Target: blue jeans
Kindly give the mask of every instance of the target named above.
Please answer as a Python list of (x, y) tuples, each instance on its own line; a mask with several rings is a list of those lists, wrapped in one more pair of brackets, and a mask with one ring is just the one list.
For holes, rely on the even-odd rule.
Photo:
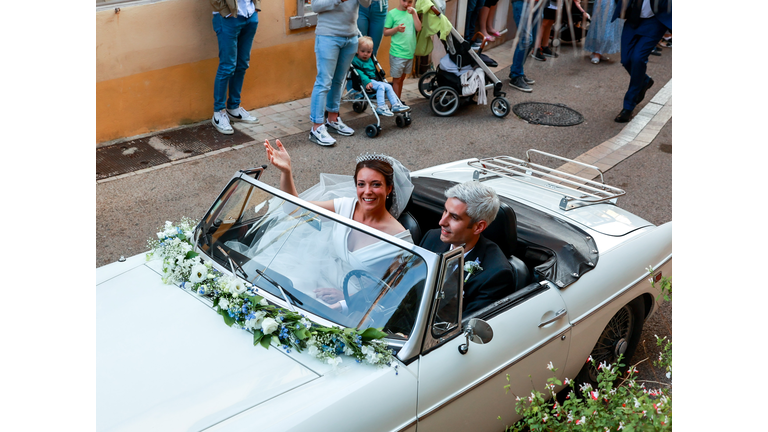
[(400, 104), (400, 100), (397, 96), (392, 87), (390, 83), (372, 80), (372, 87), (376, 92), (376, 100), (378, 107), (384, 107), (386, 103), (387, 98), (392, 106)]
[(372, 0), (370, 7), (366, 8), (359, 4), (357, 26), (362, 35), (371, 37), (373, 41), (373, 53), (376, 57), (383, 35), (384, 25), (388, 10), (388, 0)]
[(630, 82), (623, 103), (623, 108), (632, 111), (637, 105), (635, 99), (650, 78), (646, 73), (648, 60), (650, 53), (664, 34), (667, 29), (658, 19), (652, 17), (648, 19), (642, 19), (640, 24), (636, 29), (625, 22), (621, 37), (621, 64), (630, 75)]
[(528, 25), (528, 18), (531, 13), (532, 6), (527, 1), (517, 1), (512, 3), (513, 11), (513, 18), (518, 29), (522, 29), (519, 32), (519, 41), (515, 49), (513, 56), (513, 63), (510, 69), (509, 79), (512, 79), (524, 75), (524, 71), (523, 67), (534, 46), (533, 36), (536, 35), (543, 11), (543, 7), (539, 9), (536, 16), (532, 18), (531, 25)]
[(250, 55), (254, 37), (258, 26), (258, 13), (254, 13), (251, 17), (245, 18), (240, 16), (225, 18), (218, 14), (213, 14), (212, 22), (213, 28), (217, 35), (219, 51), (219, 64), (214, 83), (214, 111), (219, 111), (225, 108), (234, 109), (240, 106), (240, 96), (245, 73), (249, 66)]
[(335, 113), (339, 113), (340, 100), (347, 73), (351, 65), (352, 60), (358, 49), (358, 36), (349, 37), (316, 35), (315, 40), (315, 47), (317, 74), (311, 97), (310, 114), (310, 121), (317, 124), (325, 123), (324, 111)]
[(475, 32), (475, 26), (479, 16), (479, 12), (485, 4), (485, 0), (468, 0), (467, 7), (464, 37), (465, 40), (471, 40)]

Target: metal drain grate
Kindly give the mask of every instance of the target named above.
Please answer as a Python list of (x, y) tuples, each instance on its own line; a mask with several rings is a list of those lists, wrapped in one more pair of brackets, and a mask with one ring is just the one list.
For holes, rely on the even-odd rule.
[(580, 124), (584, 121), (584, 117), (576, 111), (562, 104), (557, 104), (534, 102), (526, 102), (515, 105), (512, 110), (515, 114), (522, 119), (532, 124), (552, 126), (571, 126)]
[(152, 136), (103, 147), (96, 150), (96, 176), (98, 180), (119, 175), (167, 163), (176, 160), (198, 155), (215, 150), (252, 141), (251, 137), (236, 129), (232, 135), (224, 135), (219, 133), (209, 123), (197, 126), (170, 131), (164, 131)]

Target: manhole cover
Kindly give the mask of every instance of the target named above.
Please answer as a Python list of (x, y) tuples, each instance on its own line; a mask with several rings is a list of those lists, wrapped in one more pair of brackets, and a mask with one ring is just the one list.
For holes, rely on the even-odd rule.
[(522, 119), (530, 123), (535, 124), (551, 126), (571, 126), (580, 124), (584, 121), (584, 117), (576, 111), (561, 104), (557, 104), (533, 102), (525, 102), (515, 105), (512, 110), (515, 114)]

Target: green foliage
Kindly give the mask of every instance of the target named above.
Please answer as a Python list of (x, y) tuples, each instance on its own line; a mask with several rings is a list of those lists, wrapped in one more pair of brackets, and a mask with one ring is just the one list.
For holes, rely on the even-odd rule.
[[(634, 376), (637, 372), (636, 365), (629, 368), (625, 375), (621, 376), (621, 357), (618, 362), (608, 365), (604, 363), (597, 365), (590, 359), (598, 369), (597, 388), (593, 388), (591, 384), (580, 384), (578, 390), (576, 382), (565, 379), (567, 397), (562, 403), (557, 402), (555, 390), (562, 383), (555, 377), (548, 379), (545, 393), (534, 390), (526, 397), (516, 397), (516, 412), (523, 417), (515, 424), (506, 428), (507, 432), (537, 431), (672, 431), (672, 401), (667, 389), (660, 388), (650, 389), (643, 383), (636, 380)], [(669, 357), (663, 357), (664, 366), (668, 360), (671, 369), (671, 343), (667, 342)], [(549, 368), (554, 372), (558, 369)]]
[[(610, 365), (603, 363), (596, 365), (590, 356), (589, 360), (598, 372), (596, 389), (589, 383), (579, 384), (567, 378), (562, 382), (555, 376), (548, 379), (544, 394), (534, 388), (529, 396), (516, 396), (516, 411), (522, 418), (513, 425), (506, 428), (506, 432), (535, 431), (623, 431), (627, 432), (644, 431), (672, 431), (672, 403), (669, 385), (664, 383), (640, 382), (635, 378), (638, 363), (630, 367), (622, 375), (622, 357)], [(667, 378), (671, 379), (672, 369), (672, 340), (656, 337), (657, 346), (661, 349), (658, 359), (653, 362), (654, 366), (665, 370)], [(668, 301), (671, 297), (671, 278), (665, 277), (660, 280), (661, 297)], [(566, 396), (562, 403), (558, 402), (555, 390), (564, 384), (560, 394)], [(554, 373), (558, 370), (550, 363), (546, 367)], [(653, 277), (649, 281), (656, 287)], [(661, 385), (656, 388), (648, 388), (653, 385)], [(510, 384), (504, 387), (509, 392)], [(653, 268), (647, 270), (653, 275)]]
[(670, 301), (672, 294), (672, 282), (671, 278), (667, 276), (663, 276), (658, 282), (658, 286), (655, 280), (654, 275), (654, 268), (650, 266), (646, 269), (652, 277), (649, 280), (652, 286), (660, 291), (660, 295), (655, 299), (659, 302), (662, 298), (665, 301)]

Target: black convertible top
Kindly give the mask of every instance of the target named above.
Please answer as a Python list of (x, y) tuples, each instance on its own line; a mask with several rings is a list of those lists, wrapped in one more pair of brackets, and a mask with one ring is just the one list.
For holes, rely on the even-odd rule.
[[(518, 241), (526, 246), (526, 255), (538, 252), (553, 257), (533, 269), (539, 280), (547, 279), (561, 288), (567, 287), (584, 274), (593, 269), (597, 263), (599, 255), (594, 239), (582, 229), (566, 221), (508, 198), (500, 196), (501, 201), (509, 205), (514, 210), (517, 220), (517, 233)], [(431, 178), (413, 177), (414, 190), (407, 210), (414, 214), (421, 223), (427, 222), (434, 226), (421, 227), (423, 231), (436, 227), (445, 202), (444, 192), (457, 182)], [(525, 261), (525, 257), (517, 256)]]

